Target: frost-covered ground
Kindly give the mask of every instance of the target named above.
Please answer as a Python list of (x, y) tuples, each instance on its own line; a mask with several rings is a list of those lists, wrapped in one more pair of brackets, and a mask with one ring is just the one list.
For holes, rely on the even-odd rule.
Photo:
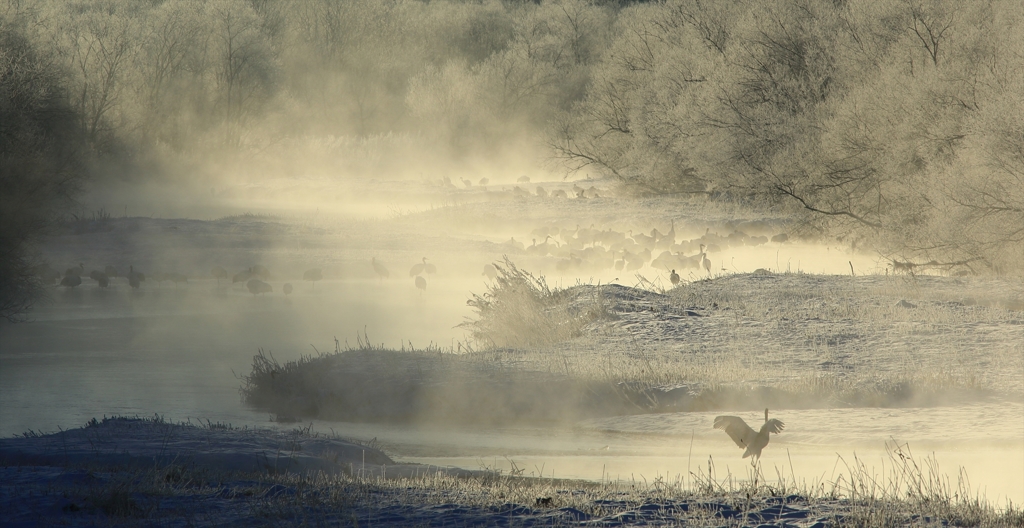
[(870, 500), (838, 498), (865, 476), (852, 471), (850, 484), (838, 485), (825, 494), (776, 485), (750, 484), (737, 488), (708, 479), (689, 492), (669, 481), (600, 484), (396, 464), (378, 449), (299, 429), (287, 433), (229, 427), (218, 424), (170, 424), (158, 419), (113, 418), (54, 434), (0, 440), (0, 518), (5, 526), (270, 526), (293, 525), (389, 526), (742, 526), (931, 525), (935, 523), (1010, 525), (1021, 522), (1020, 512), (1001, 513), (964, 501), (923, 507), (915, 501), (937, 499), (931, 484), (926, 494), (898, 500), (873, 490)]

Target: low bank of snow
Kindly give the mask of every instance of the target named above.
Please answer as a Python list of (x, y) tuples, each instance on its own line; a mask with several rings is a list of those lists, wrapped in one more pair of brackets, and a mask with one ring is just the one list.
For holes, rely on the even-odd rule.
[(7, 526), (94, 526), (98, 525), (209, 526), (377, 525), (382, 526), (694, 526), (742, 525), (823, 527), (846, 524), (900, 526), (932, 525), (1020, 525), (1021, 511), (1012, 509), (1000, 511), (926, 483), (910, 495), (894, 495), (903, 488), (884, 489), (860, 488), (870, 482), (861, 468), (828, 490), (801, 491), (789, 483), (767, 484), (759, 473), (760, 482), (742, 483), (695, 474), (697, 489), (684, 489), (681, 483), (662, 480), (600, 483), (547, 479), (416, 466), (396, 466), (378, 449), (300, 430), (285, 433), (212, 425), (168, 424), (161, 420), (115, 418), (50, 435), (30, 435), (0, 440), (0, 524)]

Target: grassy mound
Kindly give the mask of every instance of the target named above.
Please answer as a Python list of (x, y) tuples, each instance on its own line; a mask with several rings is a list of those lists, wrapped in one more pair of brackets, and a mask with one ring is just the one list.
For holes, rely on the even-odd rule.
[(490, 290), (469, 300), (479, 314), (464, 325), (473, 332), (474, 343), (451, 350), (385, 350), (360, 339), (358, 347), (281, 364), (261, 352), (242, 384), (243, 401), (278, 414), (279, 418), (304, 417), (351, 420), (434, 420), (485, 423), (556, 421), (636, 413), (777, 408), (928, 406), (1024, 395), (1024, 315), (1017, 311), (976, 301), (1005, 290), (1005, 285), (982, 281), (965, 285), (951, 278), (839, 277), (764, 273), (724, 277), (664, 291), (616, 285), (581, 285), (557, 290), (506, 260)]
[(365, 421), (434, 421), (491, 424), (528, 421), (570, 421), (584, 418), (644, 411), (643, 394), (627, 387), (595, 380), (580, 380), (541, 371), (520, 370), (502, 361), (503, 354), (455, 354), (437, 349), (398, 351), (364, 345), (360, 348), (303, 358), (283, 365), (262, 351), (255, 357), (252, 372), (243, 378), (242, 395), (245, 403), (275, 413), (279, 422), (311, 417), (326, 419)]

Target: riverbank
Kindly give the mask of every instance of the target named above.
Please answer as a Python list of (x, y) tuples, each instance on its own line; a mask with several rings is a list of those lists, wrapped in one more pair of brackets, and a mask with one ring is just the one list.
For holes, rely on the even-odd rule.
[(6, 526), (60, 525), (65, 526), (282, 526), (315, 525), (360, 526), (730, 526), (750, 525), (773, 526), (1023, 526), (1024, 512), (1015, 507), (999, 510), (936, 479), (926, 461), (915, 461), (900, 450), (893, 451), (893, 460), (903, 460), (900, 470), (882, 482), (854, 464), (839, 480), (810, 489), (782, 479), (774, 481), (752, 471), (747, 482), (697, 469), (689, 486), (664, 479), (594, 482), (525, 477), (514, 472), (470, 471), (396, 463), (377, 447), (352, 442), (304, 428), (286, 432), (231, 427), (223, 424), (172, 424), (159, 419), (110, 418), (51, 435), (25, 435), (0, 441), (0, 518)]

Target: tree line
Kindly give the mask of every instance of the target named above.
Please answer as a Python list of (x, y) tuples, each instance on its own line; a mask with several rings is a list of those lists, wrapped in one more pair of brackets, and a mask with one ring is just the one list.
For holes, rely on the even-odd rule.
[(1024, 6), (1013, 0), (967, 3), (950, 0), (725, 0), (601, 1), (239, 0), (0, 0), (0, 86), (5, 98), (2, 147), (4, 181), (47, 181), (34, 192), (70, 199), (79, 176), (105, 177), (94, 168), (110, 161), (169, 164), (256, 152), (285, 157), (287, 152), (303, 151), (296, 159), (330, 159), (353, 144), (444, 159), (527, 155), (537, 161), (556, 160), (567, 173), (586, 171), (614, 177), (632, 192), (767, 202), (791, 212), (808, 229), (878, 249), (893, 260), (996, 273), (1019, 273), (1024, 256), (1024, 41)]

